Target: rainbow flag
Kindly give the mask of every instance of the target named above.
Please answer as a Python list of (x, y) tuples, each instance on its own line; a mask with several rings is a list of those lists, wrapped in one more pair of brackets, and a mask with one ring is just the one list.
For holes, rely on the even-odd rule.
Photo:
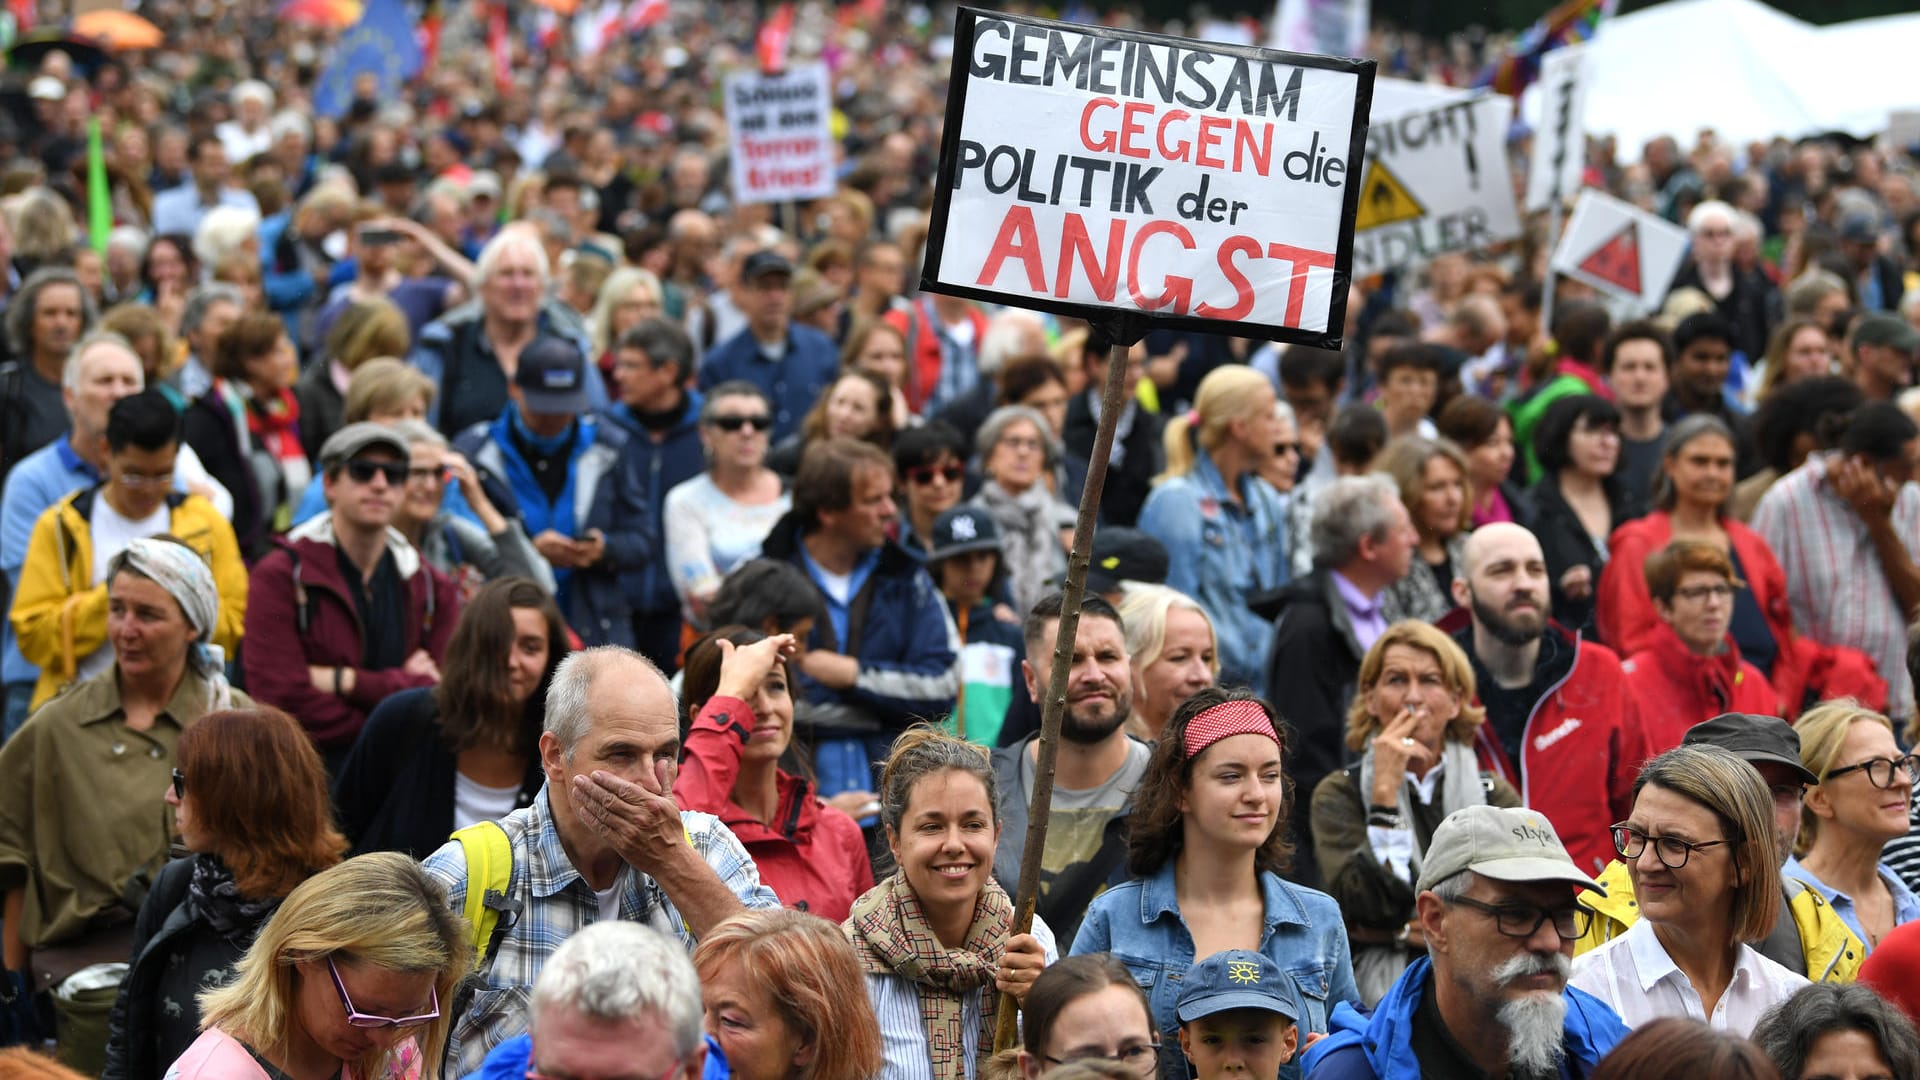
[(1618, 0), (1564, 0), (1533, 24), (1517, 39), (1504, 56), (1491, 63), (1475, 81), (1474, 88), (1491, 88), (1494, 92), (1517, 97), (1529, 85), (1538, 78), (1541, 58), (1545, 53), (1561, 46), (1583, 42), (1593, 37), (1603, 19), (1613, 15)]

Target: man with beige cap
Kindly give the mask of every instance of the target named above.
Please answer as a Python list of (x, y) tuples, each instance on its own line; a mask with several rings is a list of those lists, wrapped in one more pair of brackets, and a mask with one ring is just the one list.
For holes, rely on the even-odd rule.
[(1586, 1076), (1628, 1031), (1616, 1014), (1597, 998), (1567, 986), (1574, 942), (1586, 931), (1591, 912), (1575, 903), (1576, 890), (1604, 890), (1577, 868), (1546, 816), (1530, 809), (1474, 806), (1451, 813), (1434, 832), (1417, 880), (1416, 922), (1430, 955), (1410, 965), (1368, 1018), (1344, 1003), (1331, 1016), (1332, 1034), (1308, 1050), (1303, 1062), (1309, 1080), (1484, 1077), (1523, 1080)]

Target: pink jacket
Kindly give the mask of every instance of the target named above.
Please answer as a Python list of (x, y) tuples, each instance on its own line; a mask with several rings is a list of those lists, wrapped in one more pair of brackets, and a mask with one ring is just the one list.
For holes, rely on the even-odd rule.
[[(239, 1040), (216, 1028), (209, 1028), (172, 1064), (162, 1080), (271, 1080), (270, 1075)], [(407, 1038), (389, 1056), (389, 1065), (384, 1080), (421, 1080), (422, 1061), (415, 1039)], [(342, 1063), (341, 1080), (355, 1080), (352, 1068)]]

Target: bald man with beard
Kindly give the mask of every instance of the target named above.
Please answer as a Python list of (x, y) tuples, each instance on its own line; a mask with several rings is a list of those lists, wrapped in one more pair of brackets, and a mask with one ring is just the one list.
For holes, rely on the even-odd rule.
[(1603, 646), (1585, 641), (1552, 621), (1546, 565), (1538, 539), (1519, 525), (1498, 522), (1471, 534), (1464, 553), (1465, 574), (1453, 581), (1453, 597), (1471, 618), (1454, 636), (1472, 662), (1486, 719), (1474, 736), (1481, 767), (1507, 779), (1522, 794), (1523, 803), (1550, 818), (1582, 872), (1598, 873), (1614, 856), (1607, 830), (1630, 813), (1633, 781), (1653, 751), (1625, 682), (1619, 657)]

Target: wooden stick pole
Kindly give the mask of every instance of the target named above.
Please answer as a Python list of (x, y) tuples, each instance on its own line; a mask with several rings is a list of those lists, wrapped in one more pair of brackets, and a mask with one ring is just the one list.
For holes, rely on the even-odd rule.
[[(1021, 863), (1013, 934), (1029, 933), (1037, 900), (1054, 783), (1056, 752), (1066, 703), (1065, 699), (1096, 518), (1117, 423), (1130, 389), (1126, 383), (1130, 347), (1141, 335), (1138, 322), (1122, 320), (1110, 325), (1114, 343), (1109, 353), (1100, 419), (1078, 512), (1063, 593), (1062, 611), (1054, 644), (1052, 663), (1043, 706), (1027, 832)], [(1003, 994), (998, 1005), (994, 1046), (995, 1053), (1014, 1047), (1018, 1037), (1018, 1004), (1011, 994)]]

